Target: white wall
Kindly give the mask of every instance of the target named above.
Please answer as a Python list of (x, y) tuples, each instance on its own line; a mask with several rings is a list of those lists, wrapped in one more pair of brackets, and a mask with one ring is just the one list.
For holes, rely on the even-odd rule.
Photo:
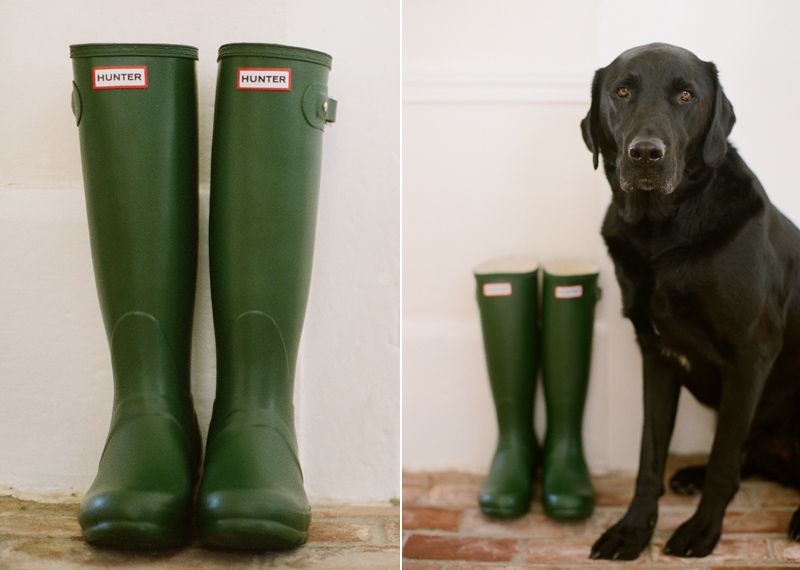
[(311, 501), (382, 501), (399, 495), (399, 340), (400, 10), (398, 1), (249, 0), (111, 3), (100, 0), (31, 2), (2, 0), (0, 8), (0, 334), (0, 489), (28, 495), (82, 491), (91, 483), (108, 428), (112, 393), (110, 365), (93, 279), (83, 194), (77, 130), (70, 109), (71, 73), (68, 44), (86, 42), (181, 42), (199, 47), (198, 77), (200, 114), (201, 252), (193, 354), (193, 387), (201, 424), (206, 427), (213, 399), (215, 368), (207, 257), (208, 181), (217, 49), (223, 43), (242, 41), (282, 43), (324, 50), (334, 55), (329, 91), (339, 102), (338, 122), (326, 130), (314, 274), (299, 364), (296, 398), (301, 457)]
[[(631, 326), (620, 315), (619, 291), (598, 230), (611, 193), (601, 171), (594, 172), (578, 126), (588, 108), (592, 73), (628, 47), (660, 40), (680, 45), (715, 63), (739, 119), (731, 137), (776, 204), (791, 218), (800, 222), (800, 200), (791, 155), (797, 148), (800, 53), (795, 40), (800, 4), (790, 1), (678, 1), (668, 4), (615, 0), (459, 2), (457, 8), (445, 0), (406, 0), (404, 4), (403, 325), (403, 462), (406, 469), (462, 469), (481, 473), (488, 466), (497, 433), (485, 367), (471, 271), (475, 264), (496, 255), (529, 253), (544, 261), (564, 256), (589, 258), (599, 263), (604, 296), (597, 308), (591, 381), (584, 431), (588, 459), (592, 470), (636, 469), (641, 421), (640, 361)], [(715, 417), (685, 393), (672, 446), (678, 452), (705, 451), (710, 444)], [(542, 435), (543, 417), (540, 393), (536, 420)]]

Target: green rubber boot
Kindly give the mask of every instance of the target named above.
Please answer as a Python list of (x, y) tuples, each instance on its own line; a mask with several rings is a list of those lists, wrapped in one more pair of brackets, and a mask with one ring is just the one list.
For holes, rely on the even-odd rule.
[(487, 515), (505, 518), (518, 517), (527, 513), (531, 505), (534, 472), (538, 464), (539, 452), (533, 426), (533, 411), (537, 370), (536, 330), (537, 322), (538, 263), (531, 258), (514, 257), (493, 260), (476, 267), (475, 273), (485, 352), (498, 426), (498, 442), (488, 476), (480, 488), (478, 500), (481, 510)]
[(114, 403), (110, 429), (95, 480), (81, 503), (79, 519), (85, 539), (93, 544), (124, 548), (168, 548), (187, 544), (191, 538), (192, 495), (200, 460), (200, 439), (190, 392), (190, 347), (197, 261), (197, 113), (195, 67), (196, 48), (168, 45), (90, 44), (70, 46), (74, 72), (73, 109), (79, 128), (85, 192), (96, 285), (111, 353), (114, 382)]
[(310, 282), (321, 164), (322, 138), (325, 124), (334, 118), (335, 102), (326, 95), (331, 56), (311, 50), (267, 44), (233, 44), (220, 47), (212, 158), (210, 213), (210, 270), (217, 354), (217, 390), (208, 438), (204, 472), (199, 493), (198, 527), (201, 541), (210, 547), (245, 549), (282, 549), (298, 546), (307, 540), (310, 510), (303, 483), (294, 426), (293, 377)]
[(557, 519), (581, 519), (590, 516), (594, 507), (594, 493), (588, 469), (584, 458), (582, 440), (582, 422), (589, 376), (595, 303), (599, 300), (598, 268), (591, 263), (560, 261), (544, 265), (542, 333), (542, 372), (547, 418), (543, 471), (543, 500), (545, 511), (550, 517)]

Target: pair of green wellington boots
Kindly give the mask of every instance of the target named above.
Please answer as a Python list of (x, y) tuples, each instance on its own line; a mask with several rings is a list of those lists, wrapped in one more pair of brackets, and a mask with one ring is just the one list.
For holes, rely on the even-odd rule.
[(96, 478), (82, 501), (79, 518), (85, 539), (95, 545), (133, 549), (179, 547), (192, 541), (194, 516), (200, 541), (213, 548), (288, 549), (306, 541), (310, 519), (294, 430), (293, 379), (310, 278), (321, 162), (322, 132), (334, 118), (335, 102), (326, 95), (331, 58), (322, 52), (269, 44), (233, 44), (220, 47), (212, 155), (209, 251), (217, 362), (217, 389), (201, 477), (201, 438), (191, 396), (190, 353), (198, 252), (198, 140), (195, 47), (159, 44), (90, 44), (70, 46), (74, 74), (72, 106), (79, 129), (88, 221), (96, 284), (111, 354), (114, 382), (113, 415)]
[[(478, 499), (481, 510), (489, 516), (504, 518), (520, 517), (529, 511), (533, 493), (533, 480), (539, 468), (543, 470), (543, 503), (546, 514), (555, 519), (581, 519), (590, 516), (594, 506), (594, 494), (582, 447), (582, 420), (588, 384), (595, 305), (599, 297), (597, 266), (587, 262), (559, 261), (543, 266), (541, 305), (541, 326), (539, 322), (539, 263), (527, 257), (494, 259), (477, 267), (475, 273), (485, 352), (498, 426), (498, 443), (487, 478), (481, 486)], [(547, 425), (544, 449), (540, 449), (534, 432), (533, 417), (538, 363), (541, 358)]]

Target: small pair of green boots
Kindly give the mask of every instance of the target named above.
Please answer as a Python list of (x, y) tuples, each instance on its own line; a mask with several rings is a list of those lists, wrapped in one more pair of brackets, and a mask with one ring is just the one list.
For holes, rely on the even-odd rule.
[[(485, 352), (499, 430), (498, 443), (488, 476), (480, 489), (479, 505), (486, 515), (503, 518), (520, 517), (529, 511), (533, 493), (533, 479), (539, 467), (543, 469), (543, 501), (545, 512), (554, 519), (581, 519), (590, 516), (594, 506), (594, 494), (582, 447), (582, 419), (588, 383), (595, 304), (599, 297), (597, 268), (591, 263), (562, 261), (546, 264), (543, 269), (543, 286), (541, 308), (541, 328), (539, 322), (539, 264), (531, 258), (516, 257), (492, 260), (477, 267), (475, 273)], [(547, 419), (547, 429), (543, 451), (539, 448), (533, 426), (534, 401), (540, 348)]]
[[(96, 283), (111, 354), (114, 382), (114, 405), (110, 429), (95, 480), (81, 503), (79, 518), (85, 539), (96, 545), (133, 549), (178, 547), (191, 542), (194, 498), (201, 467), (201, 439), (191, 397), (190, 357), (198, 249), (198, 140), (195, 47), (157, 44), (88, 44), (71, 46), (74, 74), (72, 106), (79, 128), (87, 210)], [(311, 50), (266, 44), (233, 44), (220, 47), (212, 158), (209, 252), (217, 360), (217, 389), (197, 501), (197, 529), (201, 542), (214, 548), (279, 549), (301, 545), (307, 538), (310, 514), (298, 458), (293, 409), (293, 377), (310, 281), (324, 126), (333, 119), (336, 102), (326, 96), (331, 56)]]

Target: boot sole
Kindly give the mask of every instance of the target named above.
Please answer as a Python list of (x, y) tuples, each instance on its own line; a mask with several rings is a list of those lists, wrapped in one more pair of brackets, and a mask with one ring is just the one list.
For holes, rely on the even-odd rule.
[(295, 548), (305, 543), (308, 537), (308, 531), (301, 531), (278, 522), (255, 519), (223, 519), (210, 524), (201, 532), (200, 540), (205, 545), (211, 548), (245, 550), (285, 550)]
[(580, 510), (576, 509), (553, 509), (545, 508), (545, 511), (548, 517), (557, 520), (582, 520), (590, 517), (594, 509), (585, 510), (585, 509)]
[(517, 510), (512, 510), (491, 508), (487, 508), (483, 506), (480, 506), (481, 512), (488, 516), (496, 518), (507, 519), (519, 518), (528, 513), (530, 509), (528, 508)]
[(191, 537), (187, 534), (176, 536), (173, 528), (168, 528), (154, 523), (123, 521), (109, 521), (96, 524), (83, 530), (83, 535), (87, 542), (95, 546), (129, 550), (172, 549), (189, 545)]

